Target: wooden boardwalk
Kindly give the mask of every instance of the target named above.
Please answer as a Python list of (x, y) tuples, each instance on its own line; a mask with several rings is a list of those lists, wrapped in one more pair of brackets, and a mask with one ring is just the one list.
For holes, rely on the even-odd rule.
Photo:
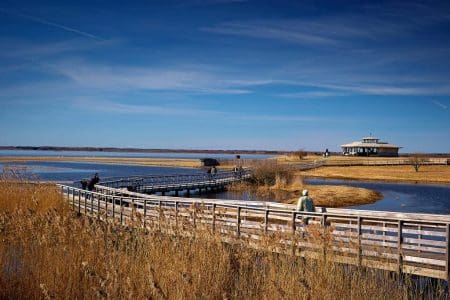
[[(276, 234), (284, 237), (280, 242), (280, 248), (289, 248), (291, 253), (299, 256), (316, 258), (324, 254), (329, 259), (342, 263), (448, 280), (449, 276), (450, 234), (450, 215), (417, 214), (343, 209), (331, 209), (317, 208), (316, 212), (297, 212), (293, 205), (270, 202), (184, 198), (143, 194), (128, 188), (132, 184), (138, 185), (137, 191), (163, 191), (159, 189), (149, 189), (151, 179), (166, 187), (165, 191), (198, 187), (206, 188), (213, 181), (194, 175), (194, 182), (171, 183), (167, 176), (159, 181), (152, 176), (144, 179), (132, 178), (96, 184), (96, 191), (91, 192), (65, 185), (59, 185), (63, 194), (75, 211), (105, 220), (113, 219), (122, 224), (129, 224), (133, 217), (140, 216), (143, 226), (157, 226), (162, 230), (179, 230), (187, 223), (195, 226), (200, 225), (220, 235), (225, 239), (234, 238), (247, 241), (250, 245), (268, 235)], [(309, 238), (310, 228), (329, 234), (330, 238), (325, 245)], [(215, 179), (218, 185), (233, 179), (224, 175)], [(309, 225), (304, 225), (303, 217), (310, 217)]]
[(102, 181), (101, 185), (107, 187), (112, 187), (118, 189), (128, 189), (126, 190), (147, 194), (161, 193), (163, 195), (168, 192), (174, 192), (178, 195), (178, 191), (186, 191), (189, 196), (190, 191), (197, 190), (200, 192), (215, 189), (217, 190), (222, 189), (228, 184), (248, 178), (251, 175), (249, 169), (235, 172), (233, 171), (219, 172), (216, 174), (180, 174), (161, 176), (146, 176), (122, 178), (115, 180)]

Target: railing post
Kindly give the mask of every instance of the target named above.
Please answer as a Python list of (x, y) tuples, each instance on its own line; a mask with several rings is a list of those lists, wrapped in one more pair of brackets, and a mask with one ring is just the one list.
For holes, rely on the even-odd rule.
[(175, 201), (175, 228), (177, 231), (178, 227), (178, 201)]
[(361, 266), (362, 260), (362, 243), (361, 245), (362, 231), (361, 229), (362, 225), (362, 220), (361, 216), (358, 216), (357, 223), (357, 232), (358, 236), (357, 239), (357, 243), (358, 247), (357, 252), (358, 266)]
[[(81, 190), (79, 190), (78, 193), (78, 203), (80, 203), (81, 195)], [(72, 202), (73, 206), (72, 205), (74, 212), (75, 210), (75, 201)]]
[(143, 224), (144, 228), (146, 228), (146, 224), (147, 210), (147, 199), (144, 199), (144, 217)]
[(403, 257), (401, 251), (402, 253), (402, 238), (403, 240), (402, 233), (402, 227), (403, 223), (402, 220), (399, 220), (398, 223), (398, 242), (397, 246), (398, 256), (398, 273), (401, 274), (402, 272)]
[(112, 216), (114, 222), (115, 220), (115, 208), (116, 204), (115, 201), (115, 196), (113, 196), (112, 199)]
[(99, 220), (100, 218), (100, 201), (102, 198), (102, 202), (104, 198), (105, 200), (106, 196), (104, 195), (100, 196), (97, 199), (97, 216)]
[(134, 216), (136, 212), (135, 200), (133, 197), (131, 200), (131, 220), (134, 221)]
[[(109, 197), (105, 199), (105, 218), (107, 222), (108, 219), (108, 204), (110, 197)], [(113, 197), (112, 195), (111, 197)]]
[(216, 207), (216, 203), (213, 203), (212, 221), (212, 231), (215, 232), (216, 220), (216, 213), (215, 215)]
[[(81, 214), (81, 197), (79, 197), (78, 202), (78, 214)], [(83, 194), (84, 192), (84, 197), (86, 197), (86, 193), (84, 190)]]
[(269, 211), (267, 208), (265, 211), (264, 226), (264, 232), (267, 233), (268, 231), (268, 227), (269, 215)]
[(93, 213), (94, 201), (94, 196), (93, 192), (91, 196), (91, 201), (90, 214), (92, 217)]
[(326, 237), (326, 222), (327, 216), (324, 212), (324, 214), (322, 214), (322, 221), (321, 219), (323, 234), (323, 247), (322, 252), (323, 250), (323, 256), (326, 261), (327, 248)]
[(123, 222), (123, 197), (120, 197), (119, 204), (120, 202), (120, 223), (122, 226)]
[(445, 269), (447, 276), (447, 283), (450, 279), (450, 266), (449, 268), (450, 261), (449, 263), (450, 257), (450, 223), (449, 223), (447, 224), (446, 225), (446, 256)]
[[(88, 194), (86, 192), (84, 200), (84, 214), (87, 215), (87, 198)], [(91, 192), (90, 191), (89, 194), (91, 198), (92, 196)]]
[(241, 207), (239, 206), (237, 210), (237, 236), (240, 237), (241, 229)]
[(195, 229), (196, 227), (196, 213), (197, 207), (196, 203), (192, 202), (193, 210), (192, 214), (193, 220), (193, 225)]
[(291, 230), (292, 228), (292, 233), (295, 234), (296, 230), (296, 219), (297, 213), (295, 210), (292, 214), (292, 225)]
[(159, 201), (159, 213), (158, 222), (159, 230), (161, 230), (162, 214), (162, 203), (160, 199)]

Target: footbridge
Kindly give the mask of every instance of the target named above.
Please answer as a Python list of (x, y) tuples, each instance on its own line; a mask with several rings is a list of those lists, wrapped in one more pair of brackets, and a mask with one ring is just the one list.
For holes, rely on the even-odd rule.
[(159, 193), (164, 196), (166, 193), (173, 192), (177, 195), (181, 191), (185, 191), (188, 196), (191, 191), (206, 192), (210, 190), (220, 190), (224, 189), (226, 185), (249, 178), (251, 173), (249, 169), (243, 169), (245, 170), (219, 172), (215, 174), (207, 174), (203, 173), (199, 174), (183, 174), (167, 175), (163, 176), (159, 175), (145, 176), (138, 176), (103, 181), (100, 183), (102, 187), (111, 187), (117, 189), (132, 191), (147, 194), (154, 194)]
[[(321, 257), (343, 264), (352, 265), (448, 280), (450, 269), (449, 261), (450, 253), (450, 215), (419, 214), (345, 209), (318, 208), (315, 212), (297, 212), (294, 205), (271, 202), (205, 199), (155, 195), (162, 192), (212, 188), (222, 186), (230, 182), (246, 178), (249, 174), (239, 174), (223, 172), (211, 179), (208, 175), (198, 174), (190, 175), (134, 177), (100, 182), (92, 192), (68, 185), (59, 185), (62, 195), (76, 212), (101, 220), (118, 222), (126, 226), (141, 226), (150, 230), (155, 229), (170, 233), (191, 231), (200, 227), (218, 234), (224, 241), (238, 241), (247, 243), (250, 247), (261, 247), (264, 237), (277, 236), (277, 245), (269, 250), (316, 259)], [(307, 217), (308, 225), (304, 222)]]

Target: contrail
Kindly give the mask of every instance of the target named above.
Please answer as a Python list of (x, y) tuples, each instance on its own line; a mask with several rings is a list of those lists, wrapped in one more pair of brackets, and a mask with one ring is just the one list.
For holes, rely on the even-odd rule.
[(56, 23), (52, 22), (33, 16), (26, 14), (13, 12), (5, 9), (4, 8), (0, 8), (0, 12), (30, 20), (38, 23), (54, 27), (59, 28), (66, 31), (75, 33), (82, 36), (97, 40), (102, 40), (102, 39), (92, 34), (82, 31), (69, 27)]
[(434, 104), (445, 110), (449, 109), (448, 108), (446, 105), (438, 101), (432, 101)]

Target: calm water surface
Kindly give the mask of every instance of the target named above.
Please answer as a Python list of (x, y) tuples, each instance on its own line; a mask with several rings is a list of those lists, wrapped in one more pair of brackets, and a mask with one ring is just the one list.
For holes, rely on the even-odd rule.
[[(376, 190), (384, 194), (382, 199), (372, 204), (349, 207), (355, 209), (360, 209), (390, 211), (444, 214), (450, 214), (450, 186), (440, 185), (425, 185), (401, 183), (369, 182), (342, 180), (314, 179), (306, 179), (305, 182), (309, 184), (343, 185), (366, 188)], [(99, 163), (75, 162), (54, 162), (37, 161), (33, 162), (8, 163), (8, 167), (12, 167), (25, 177), (34, 179), (58, 181), (63, 182), (78, 181), (83, 178), (91, 178), (97, 171), (102, 179), (113, 177), (125, 177), (137, 175), (154, 175), (187, 174), (201, 173), (206, 171), (201, 169), (176, 168), (166, 167), (123, 165), (118, 165)], [(198, 195), (193, 194), (194, 197), (259, 201), (274, 201), (275, 197), (263, 197), (248, 193), (223, 192)], [(6, 165), (0, 163), (0, 174)]]
[(389, 211), (442, 214), (450, 214), (450, 186), (442, 185), (427, 185), (421, 184), (399, 183), (373, 182), (323, 179), (306, 179), (305, 182), (309, 184), (332, 185), (343, 185), (366, 188), (379, 191), (383, 194), (383, 199), (372, 204), (349, 207), (355, 209)]
[[(20, 162), (8, 163), (7, 166), (13, 168), (24, 177), (33, 179), (58, 181), (62, 182), (73, 181), (78, 181), (83, 178), (88, 178), (92, 177), (94, 173), (99, 173), (101, 179), (112, 177), (125, 177), (137, 175), (158, 175), (181, 174), (188, 174), (202, 172), (205, 171), (197, 169), (177, 168), (166, 167), (146, 166), (124, 165), (118, 165), (99, 163), (75, 162), (60, 162), (38, 161), (31, 161), (27, 162)], [(4, 170), (5, 164), (0, 164), (0, 173)]]
[[(72, 157), (114, 157), (147, 158), (168, 158), (193, 159), (204, 158), (227, 159), (235, 159), (235, 154), (221, 154), (199, 153), (145, 153), (123, 152), (114, 152), (92, 151), (67, 151), (33, 150), (0, 150), (0, 156), (37, 156)], [(240, 155), (242, 159), (264, 159), (272, 157), (274, 155), (256, 154), (246, 154)]]

